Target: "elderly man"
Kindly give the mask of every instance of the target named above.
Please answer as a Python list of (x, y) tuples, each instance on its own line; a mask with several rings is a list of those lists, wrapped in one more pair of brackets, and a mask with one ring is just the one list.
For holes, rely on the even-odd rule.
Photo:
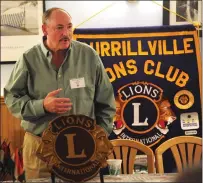
[(21, 125), (26, 132), (25, 134), (23, 148), (23, 157), (26, 174), (26, 179), (30, 179), (51, 176), (47, 173), (46, 164), (36, 157), (36, 151), (41, 141), (41, 136), (43, 132), (47, 127), (49, 122), (60, 115), (81, 114), (88, 116), (96, 120), (97, 124), (101, 126), (108, 134), (112, 131), (112, 123), (115, 112), (115, 102), (113, 89), (100, 58), (94, 49), (86, 44), (72, 40), (72, 26), (71, 17), (68, 12), (60, 8), (51, 8), (46, 11), (43, 16), (43, 23), (42, 28), (44, 35), (42, 43), (34, 46), (25, 52), (16, 63), (8, 82), (4, 89), (5, 102), (8, 108), (14, 116), (22, 120)]

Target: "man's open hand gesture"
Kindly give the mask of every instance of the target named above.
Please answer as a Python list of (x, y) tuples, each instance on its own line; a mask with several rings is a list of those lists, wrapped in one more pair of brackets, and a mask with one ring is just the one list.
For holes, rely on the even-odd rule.
[(44, 108), (47, 112), (54, 113), (62, 114), (63, 113), (67, 112), (67, 111), (71, 110), (72, 106), (72, 102), (71, 104), (70, 98), (57, 98), (56, 95), (63, 89), (57, 89), (59, 90), (55, 90), (47, 94), (47, 95), (44, 100), (43, 104)]

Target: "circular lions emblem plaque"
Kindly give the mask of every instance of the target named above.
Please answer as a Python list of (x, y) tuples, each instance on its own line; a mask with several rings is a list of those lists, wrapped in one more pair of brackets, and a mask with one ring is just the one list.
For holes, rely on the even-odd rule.
[(50, 171), (60, 178), (66, 181), (73, 182), (77, 182), (86, 181), (92, 178), (97, 175), (101, 167), (106, 167), (106, 160), (108, 156), (112, 151), (112, 146), (108, 138), (106, 133), (102, 127), (98, 126), (94, 120), (86, 116), (82, 115), (71, 115), (69, 116), (62, 116), (53, 120), (48, 127), (44, 132), (42, 136), (42, 141), (37, 151), (37, 156), (41, 159), (46, 162), (48, 167)]

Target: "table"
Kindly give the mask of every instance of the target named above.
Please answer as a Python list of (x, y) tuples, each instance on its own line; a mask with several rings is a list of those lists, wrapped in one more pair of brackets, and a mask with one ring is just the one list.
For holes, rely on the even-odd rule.
[[(124, 174), (116, 176), (110, 176), (108, 175), (104, 176), (104, 182), (175, 182), (175, 181), (177, 174), (178, 173), (164, 174), (141, 174), (137, 173), (139, 174)], [(100, 182), (99, 176), (94, 178), (88, 181), (89, 182)]]
[[(138, 173), (136, 174), (123, 174), (115, 176), (105, 175), (104, 176), (104, 183), (107, 182), (175, 182), (175, 180), (178, 174), (177, 173), (159, 174), (142, 174)], [(37, 183), (43, 182), (47, 183), (51, 183), (51, 179), (49, 178), (42, 178), (40, 179), (30, 180), (26, 182)], [(87, 183), (96, 182), (100, 182), (100, 180), (99, 175), (88, 181), (87, 182)], [(56, 179), (55, 183), (63, 183), (64, 181), (57, 178)], [(11, 181), (5, 181), (5, 183), (14, 183)], [(17, 180), (16, 183), (18, 183)]]

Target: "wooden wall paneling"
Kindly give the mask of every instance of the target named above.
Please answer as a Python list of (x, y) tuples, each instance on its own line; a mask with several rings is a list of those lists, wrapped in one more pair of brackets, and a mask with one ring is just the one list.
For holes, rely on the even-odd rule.
[(0, 126), (1, 124), (0, 130), (1, 142), (5, 139), (7, 139), (11, 144), (11, 151), (16, 148), (18, 147), (19, 148), (21, 147), (23, 143), (24, 133), (25, 133), (23, 129), (20, 125), (20, 119), (18, 119), (12, 115), (5, 104), (4, 99), (5, 98), (1, 97), (1, 121)]

